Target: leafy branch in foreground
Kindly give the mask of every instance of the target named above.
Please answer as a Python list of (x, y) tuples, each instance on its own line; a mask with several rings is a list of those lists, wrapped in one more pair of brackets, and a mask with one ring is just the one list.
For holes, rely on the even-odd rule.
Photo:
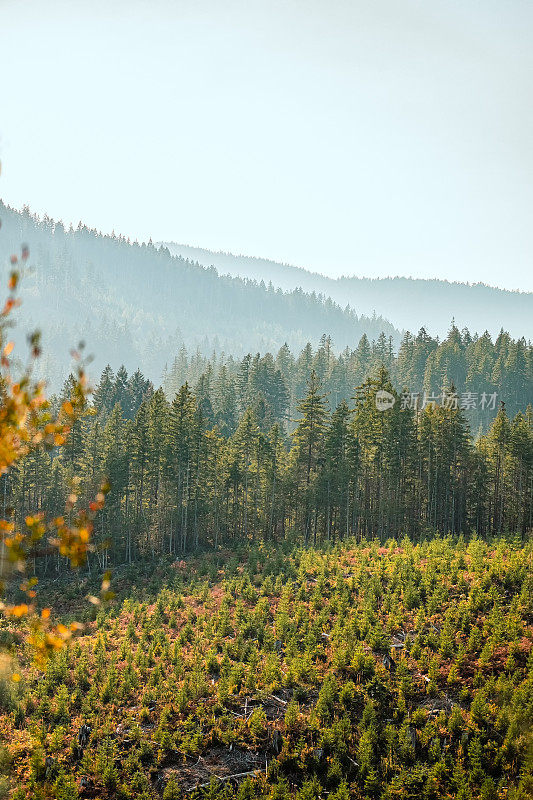
[[(82, 626), (74, 622), (68, 627), (60, 623), (52, 625), (50, 608), (43, 608), (39, 613), (36, 604), (38, 578), (28, 576), (29, 562), (46, 553), (58, 552), (74, 568), (83, 565), (92, 546), (91, 537), (95, 515), (102, 509), (108, 489), (107, 481), (102, 484), (88, 508), (78, 508), (77, 482), (74, 477), (66, 504), (65, 515), (48, 519), (44, 510), (26, 516), (24, 526), (16, 525), (12, 514), (4, 512), (5, 518), (0, 519), (0, 593), (14, 594), (17, 583), (25, 602), (0, 602), (0, 609), (4, 616), (27, 621), (30, 633), (28, 640), (38, 665), (42, 666), (51, 652), (60, 648)], [(29, 353), (27, 362), (15, 376), (16, 364), (13, 358), (14, 343), (7, 336), (13, 324), (12, 313), (21, 303), (16, 294), (21, 275), (18, 256), (12, 255), (8, 285), (9, 294), (0, 315), (0, 344), (1, 362), (0, 385), (0, 475), (16, 468), (18, 463), (33, 452), (43, 449), (50, 450), (61, 448), (66, 442), (74, 423), (89, 412), (87, 401), (90, 391), (80, 350), (72, 353), (77, 366), (70, 396), (55, 413), (46, 397), (44, 382), (33, 379), (35, 364), (41, 354), (40, 335), (36, 331), (28, 337)], [(23, 265), (29, 257), (28, 246), (22, 246), (20, 259)], [(102, 587), (102, 595), (109, 594), (109, 576), (105, 575)]]

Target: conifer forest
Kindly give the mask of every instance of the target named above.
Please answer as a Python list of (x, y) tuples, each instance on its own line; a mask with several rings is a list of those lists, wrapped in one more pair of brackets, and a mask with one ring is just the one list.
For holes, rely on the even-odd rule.
[[(288, 351), (226, 363), (179, 354), (161, 389), (140, 374), (105, 367), (92, 395), (84, 398), (62, 446), (40, 444), (0, 478), (5, 515), (20, 530), (47, 516), (61, 517), (73, 502), (87, 506), (104, 479), (110, 486), (93, 520), (91, 549), (74, 575), (61, 548), (45, 547), (41, 537), (27, 548), (27, 573), (43, 588), (58, 620), (83, 626), (68, 645), (56, 644), (40, 665), (20, 622), (4, 621), (2, 636), (20, 682), (4, 677), (2, 728), (6, 759), (17, 777), (14, 798), (300, 798), (523, 798), (531, 792), (531, 721), (533, 710), (533, 581), (531, 539), (533, 511), (533, 410), (530, 404), (510, 415), (513, 403), (487, 399), (486, 408), (464, 409), (465, 397), (452, 384), (432, 399), (396, 390), (374, 347), (368, 347), (369, 374), (347, 397), (334, 395), (335, 376), (343, 365), (324, 339), (315, 353), (309, 345), (297, 359)], [(530, 371), (531, 349), (502, 335), (494, 345), (487, 338), (483, 345), (500, 364), (519, 358)], [(73, 373), (50, 405), (60, 410), (75, 397), (78, 378)], [(531, 378), (511, 372), (518, 402), (530, 390)], [(104, 603), (96, 597), (102, 574), (111, 575), (112, 592)], [(375, 399), (382, 390), (395, 398), (392, 406), (382, 411)], [(452, 330), (459, 354), (474, 345)], [(427, 336), (410, 342), (415, 365)], [(181, 367), (192, 382), (171, 390)], [(364, 341), (345, 361), (352, 366), (366, 349)], [(23, 593), (7, 581), (15, 603), (23, 603)], [(467, 418), (480, 419), (475, 433)]]
[(533, 3), (522, 0), (311, 0), (75, 0), (0, 0), (0, 800), (533, 800), (533, 153), (532, 142)]

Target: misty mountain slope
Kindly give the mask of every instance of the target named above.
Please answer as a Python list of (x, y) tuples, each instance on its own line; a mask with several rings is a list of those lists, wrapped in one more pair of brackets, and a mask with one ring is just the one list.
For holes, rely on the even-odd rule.
[(299, 290), (284, 292), (247, 280), (219, 275), (213, 267), (207, 268), (170, 254), (167, 249), (148, 244), (132, 244), (120, 237), (101, 235), (80, 225), (77, 230), (65, 230), (63, 225), (47, 218), (40, 220), (27, 211), (17, 212), (0, 202), (0, 263), (4, 265), (4, 286), (6, 282), (10, 254), (19, 251), (21, 243), (29, 244), (31, 269), (22, 282), (21, 291), (23, 302), (16, 342), (23, 341), (22, 331), (37, 327), (44, 332), (43, 372), (56, 384), (67, 373), (70, 349), (82, 338), (87, 342), (87, 350), (95, 355), (94, 374), (98, 373), (108, 361), (115, 369), (123, 362), (130, 371), (139, 367), (152, 380), (159, 382), (165, 363), (171, 363), (181, 344), (209, 353), (215, 348), (238, 356), (250, 351), (275, 351), (286, 342), (296, 350), (308, 341), (317, 342), (323, 333), (330, 335), (336, 347), (355, 346), (364, 332), (371, 339), (376, 339), (382, 331), (398, 344), (399, 332), (385, 319), (358, 317), (353, 311)]
[(316, 291), (330, 297), (342, 306), (348, 304), (359, 314), (371, 315), (375, 312), (390, 320), (396, 327), (416, 332), (423, 326), (442, 338), (447, 332), (453, 317), (458, 328), (468, 327), (472, 333), (488, 330), (494, 337), (502, 328), (515, 337), (533, 338), (533, 293), (503, 290), (482, 284), (453, 283), (443, 280), (418, 279), (398, 277), (376, 279), (357, 277), (330, 278), (301, 268), (262, 259), (210, 251), (174, 243), (165, 243), (171, 253), (195, 260), (206, 266), (214, 266), (222, 274), (262, 280), (286, 291), (299, 287), (308, 292)]

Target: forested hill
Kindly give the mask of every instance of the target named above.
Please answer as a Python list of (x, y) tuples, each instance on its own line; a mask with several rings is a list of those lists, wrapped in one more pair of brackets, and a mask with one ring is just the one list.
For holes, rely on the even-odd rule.
[(515, 337), (533, 338), (533, 293), (502, 290), (480, 283), (472, 284), (434, 280), (393, 277), (374, 279), (354, 276), (335, 279), (297, 267), (268, 260), (209, 251), (174, 243), (165, 243), (171, 253), (195, 260), (204, 265), (213, 265), (222, 274), (262, 280), (288, 291), (300, 286), (306, 292), (316, 291), (330, 297), (343, 306), (348, 303), (359, 313), (371, 315), (375, 312), (386, 317), (398, 328), (416, 331), (423, 327), (442, 338), (448, 330), (453, 319), (459, 328), (468, 327), (470, 331), (482, 334), (487, 330), (495, 337), (502, 328)]
[(253, 281), (219, 276), (217, 270), (171, 255), (167, 249), (148, 244), (131, 243), (122, 237), (104, 236), (80, 224), (76, 230), (70, 230), (48, 218), (39, 219), (28, 211), (18, 212), (0, 202), (0, 263), (4, 265), (6, 283), (10, 254), (20, 251), (21, 243), (29, 244), (31, 270), (22, 282), (21, 332), (37, 326), (45, 333), (42, 370), (55, 388), (68, 371), (70, 350), (81, 338), (87, 342), (88, 350), (96, 356), (95, 375), (107, 362), (118, 368), (122, 362), (131, 372), (140, 367), (146, 376), (159, 382), (166, 362), (171, 360), (182, 345), (210, 352), (214, 349), (242, 355), (250, 349), (259, 351), (276, 350), (286, 342), (297, 349), (310, 339), (316, 341), (326, 331), (339, 347), (355, 345), (364, 332), (374, 341), (382, 331), (398, 344), (399, 332), (385, 319), (361, 317), (329, 300), (298, 290), (283, 292)]

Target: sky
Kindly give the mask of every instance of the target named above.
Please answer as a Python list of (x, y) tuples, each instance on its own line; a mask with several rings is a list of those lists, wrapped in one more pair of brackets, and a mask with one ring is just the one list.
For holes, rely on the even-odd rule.
[(167, 241), (283, 261), (330, 275), (437, 277), (533, 291), (533, 3), (529, 0), (167, 0), (67, 0), (0, 0), (0, 198), (17, 208), (25, 204), (38, 213), (142, 240)]

